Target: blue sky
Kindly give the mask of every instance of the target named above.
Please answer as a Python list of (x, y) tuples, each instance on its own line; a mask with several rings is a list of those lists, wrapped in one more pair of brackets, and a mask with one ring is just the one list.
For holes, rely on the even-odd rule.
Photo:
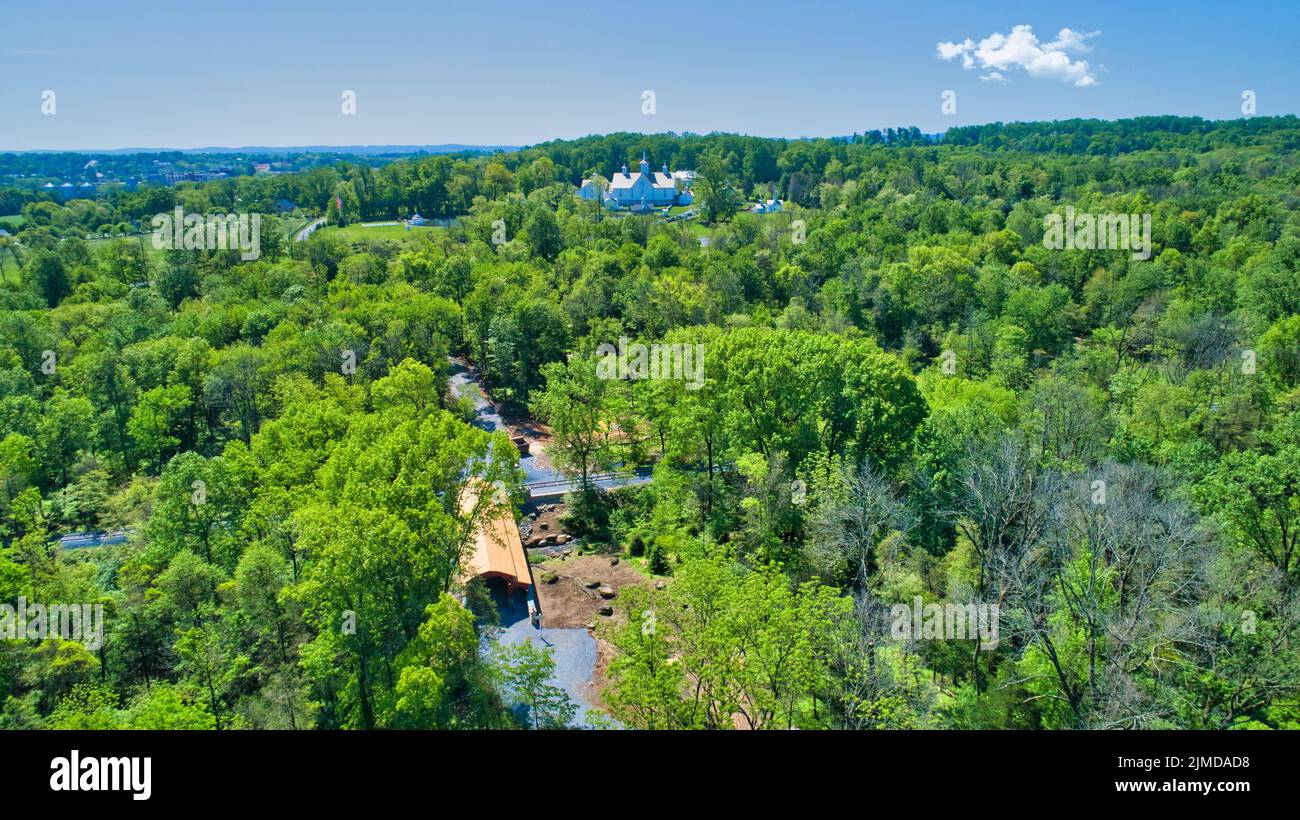
[[(954, 125), (999, 121), (1170, 114), (1239, 117), (1243, 89), (1255, 90), (1259, 115), (1300, 111), (1299, 5), (1295, 2), (1033, 2), (732, 2), (663, 0), (640, 4), (475, 1), (382, 3), (300, 2), (41, 2), (0, 0), (0, 150), (330, 144), (521, 144), (614, 131), (728, 131), (770, 136), (828, 136), (896, 125), (915, 125), (930, 133)], [(1012, 35), (1015, 26), (1031, 26), (1033, 40), (1020, 35), (1008, 49), (991, 35)], [(356, 116), (339, 111), (343, 90), (357, 93)], [(56, 91), (56, 115), (41, 115), (41, 93)], [(941, 114), (941, 93), (956, 92), (956, 115)], [(642, 114), (642, 91), (655, 91), (656, 114)], [(954, 44), (950, 60), (939, 58), (938, 43)], [(1058, 37), (1063, 28), (1087, 38)]]

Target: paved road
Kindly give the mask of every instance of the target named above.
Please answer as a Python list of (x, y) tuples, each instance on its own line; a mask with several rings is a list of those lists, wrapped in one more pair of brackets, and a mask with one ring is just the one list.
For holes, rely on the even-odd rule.
[[(650, 483), (652, 479), (652, 467), (640, 467), (629, 473), (613, 473), (591, 477), (592, 485), (607, 490), (628, 486)], [(580, 485), (580, 481), (561, 478), (557, 480), (541, 481), (531, 481), (526, 484), (532, 499), (554, 496), (561, 496), (570, 491), (577, 490)]]
[(68, 549), (90, 548), (120, 544), (127, 541), (130, 533), (126, 530), (118, 530), (113, 532), (94, 531), (65, 534), (56, 538), (61, 548)]
[(295, 242), (305, 241), (312, 233), (324, 224), (325, 218), (320, 218), (310, 223), (298, 232), (294, 238)]
[[(599, 700), (592, 680), (597, 660), (597, 646), (593, 635), (586, 628), (534, 628), (526, 618), (510, 621), (503, 614), (503, 626), (497, 639), (502, 644), (515, 644), (527, 641), (551, 653), (555, 663), (554, 671), (548, 683), (564, 690), (577, 708), (573, 724), (577, 729), (590, 727), (588, 712), (597, 706)], [(512, 709), (522, 719), (527, 720), (527, 707), (515, 702)]]

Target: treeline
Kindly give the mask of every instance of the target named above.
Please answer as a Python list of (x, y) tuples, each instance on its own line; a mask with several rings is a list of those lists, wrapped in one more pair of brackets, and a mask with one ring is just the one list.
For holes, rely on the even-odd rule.
[(1281, 150), (1293, 150), (1300, 146), (1296, 115), (1271, 117), (1253, 116), (1232, 120), (1214, 121), (1201, 118), (1166, 115), (1114, 120), (1074, 119), (1048, 122), (1004, 123), (956, 127), (946, 130), (944, 144), (1038, 153), (1111, 156), (1141, 151), (1187, 149), (1202, 151), (1225, 147), (1271, 146)]
[[(138, 227), (143, 219), (180, 204), (200, 212), (211, 210), (275, 212), (284, 203), (343, 223), (405, 217), (417, 212), (434, 218), (468, 214), (476, 198), (497, 199), (513, 191), (524, 196), (554, 186), (567, 188), (596, 173), (606, 177), (625, 164), (634, 169), (644, 153), (655, 168), (699, 170), (712, 160), (742, 196), (776, 196), (810, 207), (820, 207), (825, 185), (837, 187), (850, 180), (877, 191), (900, 166), (910, 167), (917, 182), (945, 198), (962, 199), (971, 192), (947, 190), (937, 177), (979, 175), (982, 194), (1011, 201), (1044, 194), (1058, 197), (1065, 186), (1087, 179), (1122, 187), (1177, 184), (1179, 172), (1195, 162), (1215, 162), (1212, 152), (1220, 148), (1246, 148), (1234, 158), (1258, 163), (1300, 146), (1300, 126), (1294, 116), (1218, 121), (1173, 116), (1114, 121), (1082, 120), (955, 127), (937, 141), (914, 128), (871, 131), (841, 139), (783, 140), (733, 135), (617, 134), (542, 144), (518, 151), (491, 155), (458, 154), (404, 159), (375, 168), (371, 162), (341, 161), (300, 174), (239, 177), (197, 185), (114, 194), (98, 202), (71, 201), (64, 216), (52, 199), (30, 200), (12, 189), (0, 189), (1, 213), (25, 213), (34, 225), (93, 232), (98, 225), (128, 222)], [(998, 174), (990, 174), (985, 153), (993, 150), (1001, 157)], [(1082, 158), (1063, 165), (1050, 157), (1097, 157), (1084, 165)], [(937, 150), (938, 145), (977, 148), (979, 152)], [(1130, 158), (1108, 171), (1116, 156)]]

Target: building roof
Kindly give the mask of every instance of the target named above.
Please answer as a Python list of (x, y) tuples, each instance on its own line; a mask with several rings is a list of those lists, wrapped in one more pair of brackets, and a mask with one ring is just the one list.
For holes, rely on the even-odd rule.
[[(464, 570), (464, 577), (500, 577), (512, 586), (532, 586), (532, 580), (519, 532), (514, 520), (512, 508), (507, 499), (500, 499), (502, 503), (489, 510), (485, 520), (476, 531), (474, 548), (468, 557)], [(469, 513), (478, 501), (478, 495), (484, 486), (482, 482), (475, 482), (466, 486), (461, 499), (461, 513)]]
[[(611, 179), (610, 188), (630, 188), (641, 178), (642, 174), (638, 172), (629, 174), (615, 173)], [(675, 183), (672, 176), (656, 172), (647, 175), (649, 181), (654, 188), (675, 188)]]

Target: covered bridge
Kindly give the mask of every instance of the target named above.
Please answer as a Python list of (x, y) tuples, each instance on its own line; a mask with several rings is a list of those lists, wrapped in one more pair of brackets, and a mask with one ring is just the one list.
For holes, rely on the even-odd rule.
[[(464, 565), (463, 580), (467, 582), (476, 576), (487, 581), (502, 611), (503, 620), (507, 620), (515, 607), (525, 607), (531, 619), (537, 611), (531, 572), (513, 514), (513, 509), (507, 498), (498, 498), (487, 510), (476, 532), (473, 548)], [(469, 516), (479, 502), (479, 495), (485, 486), (481, 481), (467, 485), (461, 499), (461, 512)], [(495, 487), (493, 491), (504, 495), (504, 491)]]

